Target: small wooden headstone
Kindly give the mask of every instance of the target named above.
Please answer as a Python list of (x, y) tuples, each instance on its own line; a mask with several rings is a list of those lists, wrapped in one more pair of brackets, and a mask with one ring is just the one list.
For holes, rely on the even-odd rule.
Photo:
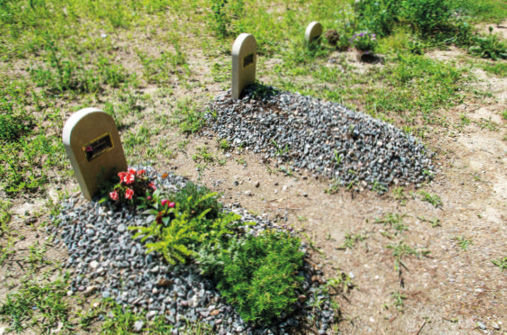
[(93, 196), (97, 191), (100, 184), (110, 178), (114, 173), (127, 170), (127, 164), (117, 128), (112, 117), (99, 109), (95, 108), (85, 108), (73, 114), (67, 121), (64, 126), (62, 138), (68, 156), (81, 189), (82, 193), (86, 199), (91, 200)]
[(322, 35), (323, 30), (322, 26), (319, 22), (315, 21), (312, 21), (307, 27), (305, 33), (305, 40), (309, 43), (311, 43), (317, 39)]
[(252, 34), (243, 33), (238, 36), (233, 45), (232, 50), (232, 95), (233, 99), (239, 99), (244, 88), (249, 85), (255, 83), (255, 77), (257, 58), (257, 44), (255, 39)]

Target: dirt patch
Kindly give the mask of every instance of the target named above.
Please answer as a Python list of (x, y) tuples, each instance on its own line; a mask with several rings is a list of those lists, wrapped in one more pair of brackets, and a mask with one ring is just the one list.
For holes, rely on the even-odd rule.
[(483, 33), (484, 34), (488, 34), (490, 33), (490, 29), (492, 29), (492, 33), (497, 35), (502, 38), (502, 39), (507, 40), (507, 20), (504, 20), (502, 23), (498, 24), (489, 24), (485, 23), (477, 25), (477, 27), (478, 31)]

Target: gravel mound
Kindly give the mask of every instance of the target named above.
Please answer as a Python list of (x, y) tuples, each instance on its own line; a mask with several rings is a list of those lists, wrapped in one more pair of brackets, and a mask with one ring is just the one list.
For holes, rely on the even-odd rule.
[[(323, 292), (319, 280), (323, 274), (319, 269), (305, 262), (303, 274), (305, 280), (303, 284), (304, 295), (300, 296), (296, 312), (282, 320), (279, 324), (268, 327), (253, 326), (244, 322), (231, 306), (227, 305), (221, 298), (211, 281), (201, 276), (196, 264), (169, 266), (159, 254), (146, 254), (142, 242), (132, 239), (133, 232), (127, 230), (129, 226), (150, 225), (154, 218), (126, 210), (114, 210), (106, 205), (88, 201), (81, 205), (76, 196), (63, 201), (61, 213), (53, 219), (56, 225), (49, 229), (56, 237), (55, 243), (63, 242), (67, 246), (69, 257), (64, 267), (74, 268), (74, 276), (70, 288), (72, 292), (83, 292), (85, 296), (98, 294), (105, 298), (112, 298), (118, 303), (129, 306), (135, 312), (146, 311), (148, 320), (162, 314), (175, 328), (172, 334), (177, 334), (190, 322), (200, 321), (209, 324), (216, 334), (293, 334), (304, 325), (315, 324), (321, 334), (325, 334), (335, 317), (330, 301), (329, 295)], [(186, 184), (186, 179), (172, 174), (163, 179), (148, 167), (142, 167), (147, 169), (148, 176), (154, 179), (158, 188), (167, 191), (175, 191)], [(257, 233), (266, 229), (280, 229), (271, 222), (260, 217), (254, 217), (241, 207), (226, 209), (241, 215), (243, 222), (256, 222), (249, 233)]]
[(232, 146), (248, 148), (256, 153), (263, 153), (265, 159), (275, 159), (278, 165), (290, 161), (293, 170), (307, 169), (317, 174), (326, 176), (335, 180), (342, 185), (386, 191), (389, 185), (396, 184), (405, 185), (411, 183), (417, 184), (428, 180), (434, 171), (430, 153), (416, 139), (393, 126), (362, 113), (354, 112), (336, 103), (322, 101), (295, 93), (281, 92), (271, 87), (252, 85), (246, 89), (242, 99), (232, 100), (229, 91), (217, 97), (210, 107), (211, 112), (208, 119), (210, 127), (221, 139), (226, 139)]

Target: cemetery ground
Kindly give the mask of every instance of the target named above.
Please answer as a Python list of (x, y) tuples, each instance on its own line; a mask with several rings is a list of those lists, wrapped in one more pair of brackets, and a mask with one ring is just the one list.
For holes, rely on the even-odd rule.
[[(291, 228), (311, 247), (312, 262), (323, 270), (341, 315), (328, 333), (358, 334), (504, 334), (507, 330), (507, 249), (506, 100), (507, 84), (505, 59), (482, 58), (463, 45), (422, 36), (402, 24), (379, 41), (377, 52), (382, 61), (372, 64), (360, 62), (351, 46), (342, 51), (323, 40), (315, 49), (308, 49), (303, 38), (306, 25), (314, 20), (346, 37), (349, 32), (347, 24), (359, 19), (348, 1), (313, 1), (297, 2), (143, 1), (128, 3), (101, 1), (46, 1), (0, 2), (0, 86), (1, 194), (0, 205), (0, 334), (8, 333), (14, 319), (23, 318), (23, 333), (127, 334), (134, 332), (134, 321), (144, 320), (144, 333), (163, 333), (168, 330), (161, 320), (150, 321), (94, 294), (67, 294), (73, 269), (61, 267), (68, 257), (66, 247), (53, 241), (49, 231), (64, 199), (80, 192), (61, 142), (62, 127), (71, 114), (84, 107), (98, 107), (115, 118), (129, 165), (147, 164), (161, 173), (173, 172), (221, 194), (220, 202), (239, 205), (255, 215), (264, 215), (280, 226)], [(385, 121), (418, 138), (433, 153), (436, 170), (432, 180), (418, 185), (391, 185), (388, 191), (350, 188), (307, 170), (295, 171), (287, 161), (269, 160), (217, 137), (207, 128), (205, 115), (213, 99), (231, 88), (231, 44), (241, 31), (253, 34), (258, 44), (257, 80), (266, 85), (338, 103)], [(507, 36), (506, 7), (501, 1), (485, 0), (466, 6), (470, 24), (486, 36), (496, 36), (481, 50), (493, 53)], [(202, 323), (188, 324), (188, 334), (210, 333)]]

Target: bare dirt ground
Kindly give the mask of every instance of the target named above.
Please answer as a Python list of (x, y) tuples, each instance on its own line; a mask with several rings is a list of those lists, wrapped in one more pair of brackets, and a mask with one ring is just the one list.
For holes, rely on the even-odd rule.
[[(436, 152), (437, 173), (434, 180), (421, 189), (441, 198), (443, 205), (438, 208), (423, 200), (418, 190), (408, 186), (400, 197), (392, 192), (381, 196), (374, 192), (351, 193), (341, 188), (335, 194), (328, 194), (329, 181), (306, 174), (290, 176), (278, 171), (276, 167), (251, 153), (234, 151), (226, 153), (218, 149), (217, 139), (212, 137), (190, 136), (185, 147), (175, 152), (174, 158), (160, 157), (155, 166), (159, 172), (174, 171), (223, 194), (223, 202), (229, 204), (237, 203), (256, 214), (265, 214), (280, 224), (295, 227), (305, 239), (319, 250), (313, 256), (324, 268), (327, 278), (337, 277), (342, 271), (351, 277), (355, 286), (350, 292), (336, 297), (341, 306), (342, 320), (338, 325), (342, 334), (507, 334), (507, 272), (503, 272), (490, 261), (507, 256), (507, 161), (506, 122), (501, 115), (506, 109), (507, 78), (498, 78), (477, 69), (477, 87), (489, 90), (493, 96), (483, 101), (458, 106), (449, 112), (449, 119), (458, 120), (461, 113), (473, 121), (459, 129), (440, 129), (425, 142)], [(47, 215), (38, 216), (37, 212), (43, 212), (44, 199), (33, 201), (18, 199), (14, 204), (11, 225), (23, 239), (15, 243), (16, 254), (0, 268), (0, 300), (19, 285), (29, 247), (38, 241), (43, 244), (46, 238), (43, 228), (35, 228), (47, 219)], [(189, 59), (190, 65), (208, 78), (192, 91), (198, 101), (206, 100), (220, 92), (222, 84), (214, 84), (209, 80), (209, 69), (198, 60)], [(216, 158), (225, 158), (225, 164), (221, 165), (215, 160), (199, 172), (192, 157), (197, 147), (208, 145)], [(389, 245), (397, 245), (402, 241), (413, 249), (430, 251), (427, 256), (404, 255), (400, 271), (395, 270), (395, 258)], [(398, 234), (390, 227), (375, 221), (390, 213), (404, 215), (403, 220), (408, 229)], [(161, 141), (174, 146), (184, 138), (171, 127), (152, 140), (151, 144)], [(341, 248), (347, 234), (359, 234), (366, 238), (351, 248)], [(57, 262), (65, 259), (65, 251), (48, 245), (47, 258)], [(65, 188), (74, 193), (77, 183), (71, 183)], [(164, 102), (156, 107), (167, 110), (169, 102)], [(431, 221), (439, 219), (440, 226), (432, 227)], [(488, 126), (492, 121), (496, 124), (495, 130)], [(398, 305), (392, 294), (400, 296)], [(6, 326), (0, 324), (0, 335)], [(469, 241), (465, 251), (464, 241)]]

